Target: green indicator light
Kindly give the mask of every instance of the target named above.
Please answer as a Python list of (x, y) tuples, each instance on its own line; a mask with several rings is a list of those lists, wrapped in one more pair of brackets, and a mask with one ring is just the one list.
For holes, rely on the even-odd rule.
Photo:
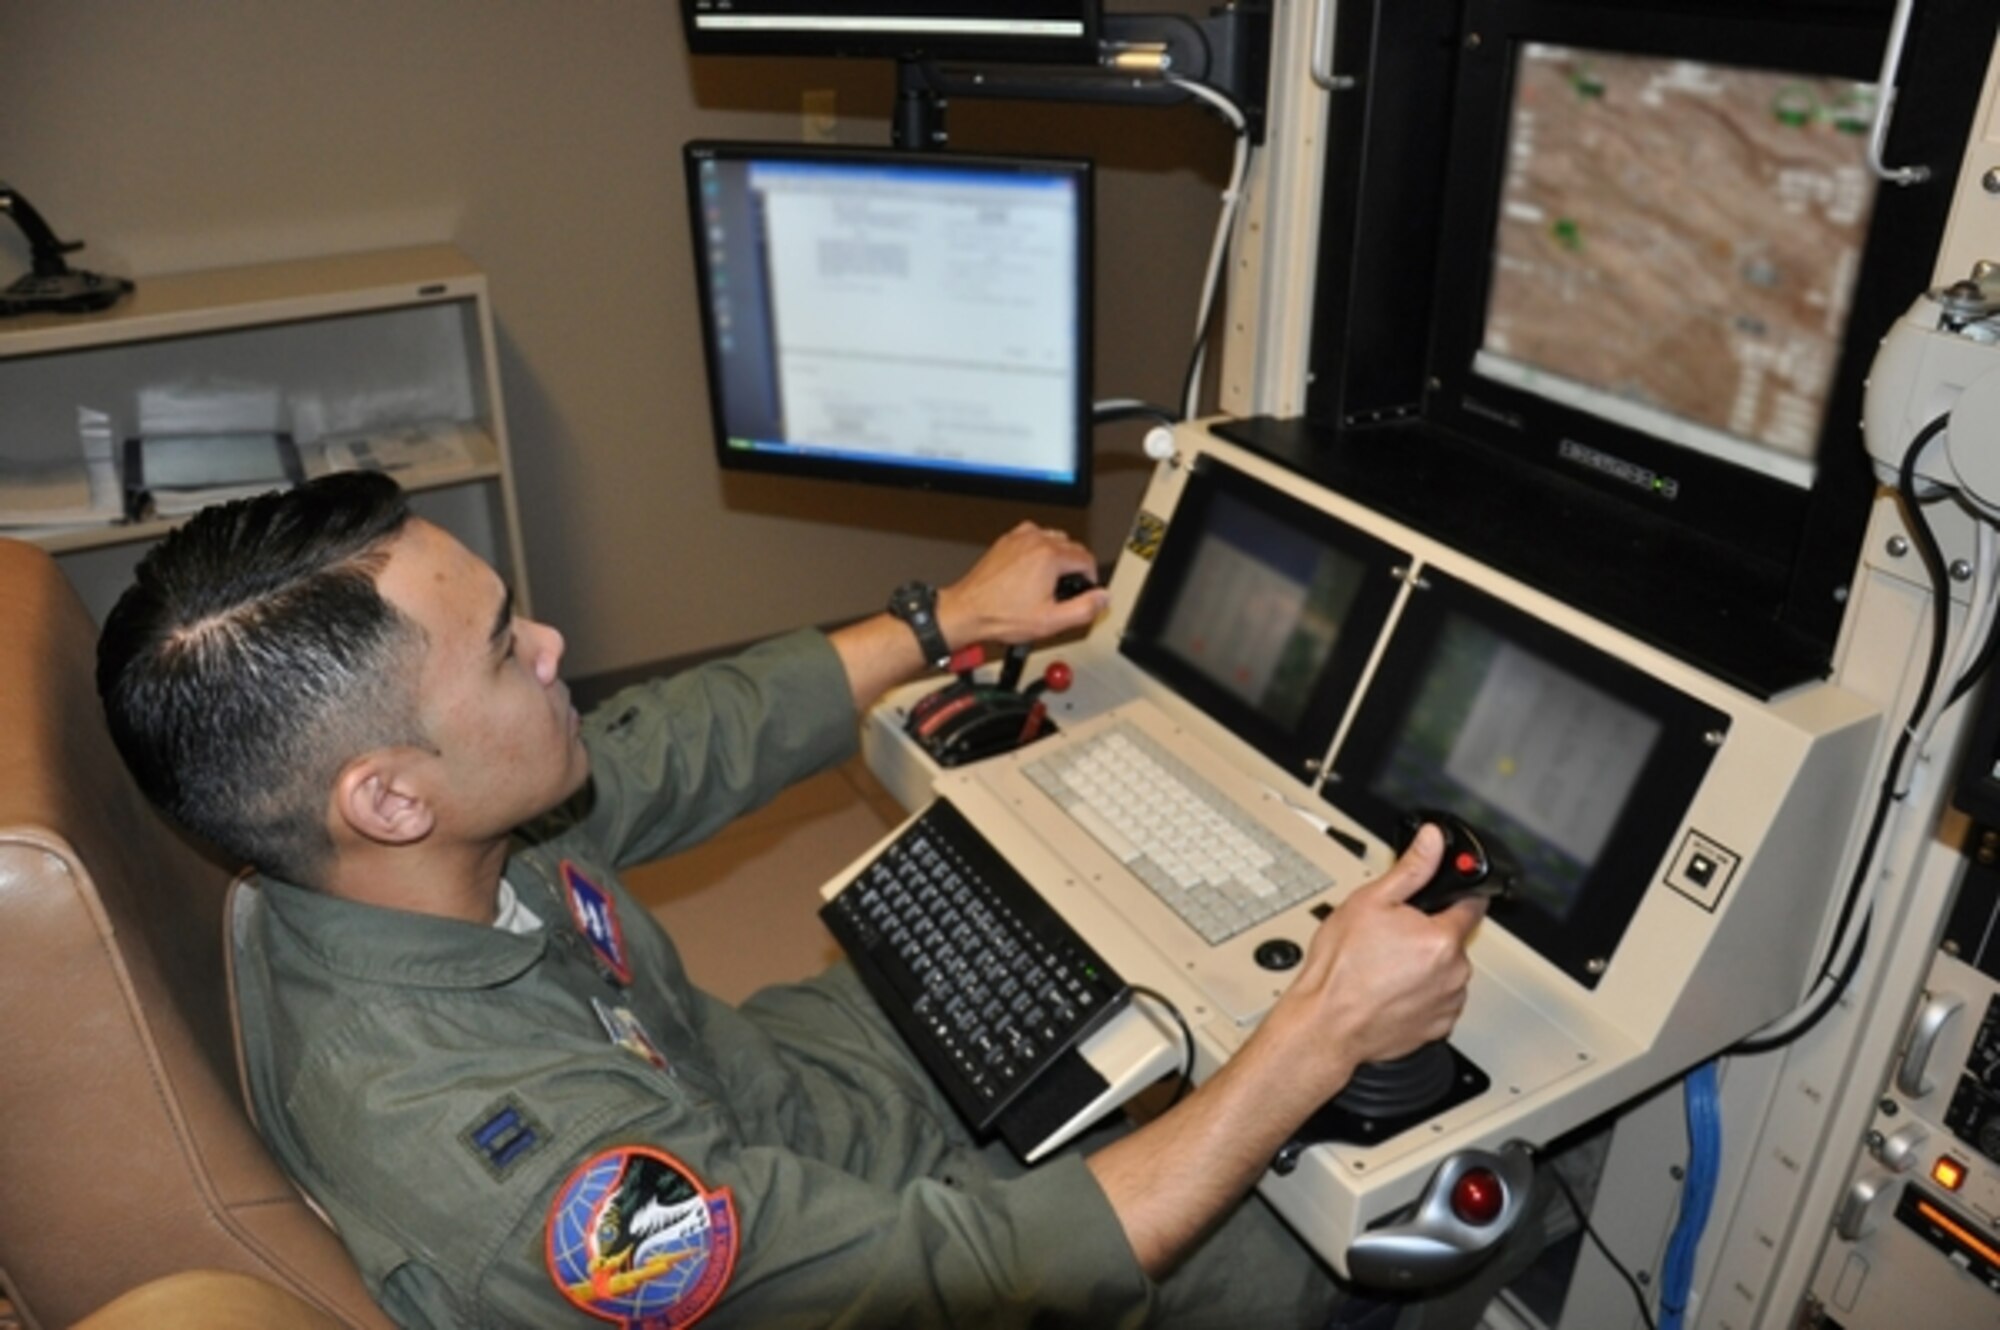
[(1819, 101), (1812, 89), (1803, 85), (1791, 85), (1780, 90), (1773, 99), (1772, 114), (1780, 123), (1793, 127), (1804, 127), (1817, 118), (1820, 111)]

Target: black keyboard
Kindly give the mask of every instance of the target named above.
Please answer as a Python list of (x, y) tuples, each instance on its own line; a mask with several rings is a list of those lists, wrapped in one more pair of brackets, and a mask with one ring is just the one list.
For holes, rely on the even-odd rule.
[(899, 1032), (975, 1130), (988, 1131), (1034, 1081), (1128, 1001), (1130, 989), (951, 804), (939, 798), (821, 911), (821, 916)]

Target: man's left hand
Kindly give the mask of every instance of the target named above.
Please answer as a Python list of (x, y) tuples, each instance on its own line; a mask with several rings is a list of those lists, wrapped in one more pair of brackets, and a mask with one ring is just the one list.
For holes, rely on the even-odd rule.
[(939, 591), (938, 618), (947, 640), (956, 650), (980, 641), (1010, 644), (1034, 642), (1088, 625), (1108, 604), (1108, 592), (1096, 587), (1067, 601), (1055, 598), (1056, 583), (1064, 574), (1077, 574), (1095, 580), (1096, 563), (1089, 549), (1060, 531), (1024, 522), (1001, 537), (960, 580)]

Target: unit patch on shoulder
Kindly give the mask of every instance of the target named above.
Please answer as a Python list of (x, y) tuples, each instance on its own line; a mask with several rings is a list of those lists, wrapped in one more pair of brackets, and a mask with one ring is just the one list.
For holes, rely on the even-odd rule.
[(599, 1152), (575, 1170), (562, 1184), (549, 1211), (546, 1228), (548, 1268), (556, 1287), (570, 1303), (595, 1316), (631, 1330), (673, 1330), (693, 1324), (719, 1300), (733, 1271), (740, 1239), (730, 1190), (708, 1191), (683, 1163), (662, 1151), (632, 1145)]
[(600, 962), (623, 984), (630, 984), (632, 977), (620, 920), (612, 894), (585, 876), (570, 860), (563, 860), (560, 869), (565, 893), (574, 923)]
[(488, 1107), (458, 1137), (496, 1177), (502, 1177), (546, 1139), (546, 1131), (514, 1097), (508, 1095)]

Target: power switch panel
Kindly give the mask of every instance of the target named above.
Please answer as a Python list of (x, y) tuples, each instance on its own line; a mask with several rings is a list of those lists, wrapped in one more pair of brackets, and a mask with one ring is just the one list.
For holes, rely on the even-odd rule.
[(1666, 876), (1667, 884), (1711, 912), (1717, 908), (1739, 862), (1737, 854), (1697, 832), (1690, 831), (1676, 853)]

